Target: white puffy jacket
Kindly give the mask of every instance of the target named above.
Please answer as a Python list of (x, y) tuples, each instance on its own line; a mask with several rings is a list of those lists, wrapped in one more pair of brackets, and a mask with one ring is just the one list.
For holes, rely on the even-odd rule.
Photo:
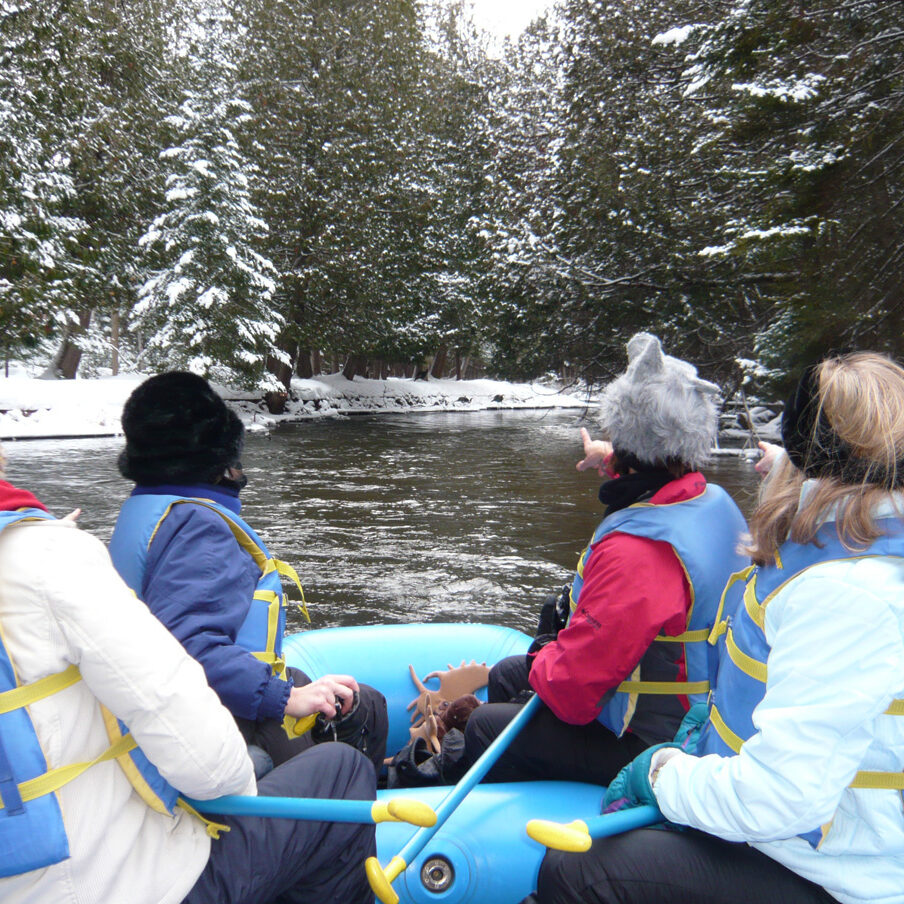
[[(904, 717), (884, 714), (892, 699), (904, 697), (904, 559), (879, 557), (827, 562), (810, 568), (783, 588), (766, 607), (765, 634), (771, 648), (765, 696), (752, 716), (757, 732), (734, 757), (677, 755), (668, 759), (657, 775), (654, 792), (665, 817), (730, 840), (746, 841), (800, 875), (820, 885), (844, 904), (904, 904), (904, 809), (901, 792), (892, 790), (852, 790), (847, 787), (858, 770), (897, 772), (904, 770)], [(831, 822), (830, 830), (817, 850), (795, 835)]]
[[(98, 700), (128, 724), (140, 747), (170, 783), (187, 795), (204, 799), (232, 793), (255, 793), (253, 770), (244, 744), (231, 717), (207, 685), (203, 671), (119, 578), (103, 545), (68, 521), (41, 521), (15, 524), (0, 532), (0, 628), (22, 685), (76, 665), (83, 679), (72, 687), (28, 707), (50, 768), (93, 759), (109, 746)], [(211, 842), (201, 821), (178, 809), (173, 817), (152, 811), (142, 802), (115, 761), (94, 766), (58, 792), (71, 851), (70, 858), (52, 866), (0, 880), (0, 901), (9, 904), (174, 904), (187, 895), (208, 860)]]

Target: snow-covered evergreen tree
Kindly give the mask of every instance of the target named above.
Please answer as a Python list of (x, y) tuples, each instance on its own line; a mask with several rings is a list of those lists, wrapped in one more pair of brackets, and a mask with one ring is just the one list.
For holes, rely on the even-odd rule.
[(268, 230), (252, 198), (252, 184), (257, 172), (243, 144), (252, 112), (250, 103), (238, 94), (235, 77), (238, 34), (224, 3), (208, 2), (188, 17), (180, 41), (186, 87), (180, 106), (164, 119), (171, 135), (171, 145), (160, 153), (167, 172), (162, 210), (139, 241), (154, 271), (139, 292), (139, 300), (132, 313), (132, 327), (144, 338), (144, 356), (152, 366), (183, 367), (201, 374), (236, 379), (250, 386), (273, 389), (277, 385), (264, 367), (271, 354), (285, 321), (274, 305), (278, 274), (272, 262), (260, 252)]
[(755, 284), (759, 294), (772, 302), (777, 313), (759, 335), (759, 347), (775, 362), (809, 360), (835, 346), (868, 345), (900, 354), (904, 349), (904, 292), (899, 274), (904, 257), (904, 221), (899, 213), (904, 200), (904, 161), (900, 149), (904, 118), (904, 32), (901, 28), (901, 4), (885, 0), (839, 3), (829, 0), (808, 3), (726, 0), (690, 41), (684, 94), (706, 112), (708, 125), (700, 140), (722, 159), (710, 176), (727, 186), (718, 203), (721, 226), (701, 247), (700, 254), (735, 262), (738, 283)]
[(33, 349), (40, 340), (54, 335), (73, 317), (73, 304), (84, 269), (79, 247), (86, 224), (71, 212), (75, 190), (64, 136), (66, 131), (56, 90), (64, 72), (62, 48), (69, 42), (58, 16), (58, 4), (34, 0), (4, 0), (0, 5), (0, 182), (0, 347), (7, 358)]

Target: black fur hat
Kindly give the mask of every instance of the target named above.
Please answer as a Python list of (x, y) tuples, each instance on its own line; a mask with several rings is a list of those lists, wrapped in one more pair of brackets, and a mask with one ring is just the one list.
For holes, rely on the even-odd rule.
[(122, 425), (127, 445), (118, 458), (119, 472), (126, 478), (145, 485), (198, 482), (212, 483), (218, 480), (226, 468), (239, 462), (245, 430), (240, 419), (213, 390), (204, 378), (188, 372), (174, 371), (151, 377), (135, 389), (126, 402), (122, 414)]

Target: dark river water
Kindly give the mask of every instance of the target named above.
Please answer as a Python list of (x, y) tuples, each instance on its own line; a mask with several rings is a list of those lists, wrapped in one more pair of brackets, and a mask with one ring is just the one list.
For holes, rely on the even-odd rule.
[[(249, 435), (243, 459), (250, 482), (243, 494), (243, 514), (277, 556), (294, 565), (302, 579), (314, 627), (412, 621), (463, 621), (497, 623), (531, 632), (541, 598), (568, 580), (601, 515), (596, 474), (576, 472), (574, 464), (582, 456), (579, 426), (595, 427), (572, 411), (384, 415), (286, 425), (268, 436)], [(7, 442), (7, 479), (36, 493), (57, 516), (81, 506), (81, 526), (108, 541), (118, 509), (132, 487), (116, 471), (115, 461), (122, 439)], [(746, 513), (750, 512), (759, 479), (751, 464), (732, 456), (719, 456), (705, 474), (726, 488)], [(301, 619), (290, 613), (290, 631), (301, 627)]]

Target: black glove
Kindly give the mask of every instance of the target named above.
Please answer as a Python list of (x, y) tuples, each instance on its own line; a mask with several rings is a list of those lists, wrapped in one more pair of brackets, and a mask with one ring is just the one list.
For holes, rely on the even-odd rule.
[(526, 660), (528, 674), (532, 667), (536, 653), (549, 643), (556, 640), (556, 635), (550, 634), (536, 636), (530, 645), (526, 654)]
[(551, 594), (545, 598), (540, 611), (536, 634), (537, 636), (548, 635), (555, 636), (567, 623), (570, 610), (570, 597), (571, 585), (566, 584), (559, 593)]
[(341, 711), (342, 699), (336, 696), (336, 714), (331, 720), (320, 712), (310, 733), (314, 744), (334, 741), (342, 742), (354, 747), (366, 755), (369, 747), (368, 738), (369, 730), (366, 724), (367, 715), (364, 708), (359, 707), (359, 695), (355, 691), (352, 704), (348, 712), (343, 715)]
[(533, 661), (533, 654), (538, 652), (549, 643), (557, 639), (555, 634), (543, 634), (534, 638), (528, 649), (527, 654), (529, 661)]

